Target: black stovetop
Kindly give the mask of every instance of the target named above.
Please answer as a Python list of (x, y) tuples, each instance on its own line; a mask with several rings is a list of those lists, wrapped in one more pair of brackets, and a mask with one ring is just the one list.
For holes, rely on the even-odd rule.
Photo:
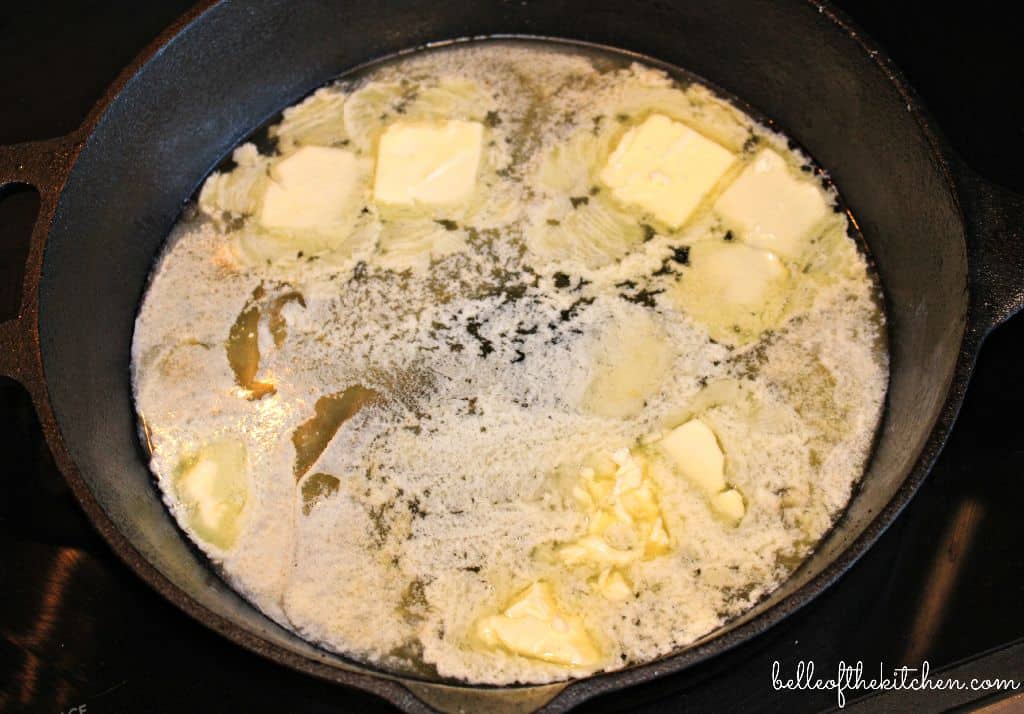
[[(985, 675), (1024, 676), (1018, 641), (1024, 638), (1024, 562), (1020, 515), (1024, 505), (1024, 442), (1019, 414), (1024, 407), (1024, 317), (997, 330), (984, 347), (961, 416), (943, 456), (913, 502), (863, 560), (816, 601), (762, 637), (691, 671), (587, 703), (582, 711), (811, 711), (833, 707), (836, 695), (823, 691), (775, 692), (771, 682), (772, 661), (791, 671), (799, 660), (812, 660), (820, 672), (832, 674), (840, 661), (863, 660), (867, 667), (931, 664), (933, 671), (998, 647), (1015, 656), (975, 661), (973, 667)], [(9, 381), (0, 379), (0, 444), (6, 442), (0, 469), (0, 710), (54, 712), (149, 711), (390, 711), (383, 701), (287, 670), (223, 640), (167, 603), (122, 565), (88, 523), (52, 462), (25, 392)], [(849, 0), (839, 3), (894, 56), (956, 147), (977, 170), (1019, 191), (1024, 190), (1024, 99), (1018, 31), (1008, 11), (967, 4)], [(191, 3), (187, 1), (45, 1), (3, 4), (0, 14), (0, 144), (52, 136), (73, 130), (122, 66)], [(16, 270), (34, 210), (31, 193), (10, 193), (0, 204), (0, 320), (16, 310)], [(869, 705), (870, 709), (934, 710), (938, 705), (919, 697)]]

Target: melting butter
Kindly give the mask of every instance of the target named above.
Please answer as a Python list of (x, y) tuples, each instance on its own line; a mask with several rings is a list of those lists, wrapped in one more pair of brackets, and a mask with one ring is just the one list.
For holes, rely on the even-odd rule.
[(175, 481), (175, 490), (186, 511), (186, 520), (196, 535), (203, 540), (223, 550), (229, 549), (235, 544), (240, 531), (241, 517), (248, 499), (249, 488), (246, 450), (242, 444), (234, 440), (221, 440), (203, 447), (195, 456), (184, 463)]
[(625, 418), (638, 414), (652, 396), (660, 392), (672, 363), (673, 351), (664, 334), (644, 311), (636, 314), (634, 319), (607, 330), (600, 340), (591, 377), (583, 397), (582, 405), (589, 411), (604, 417)]
[(624, 204), (642, 209), (673, 230), (682, 225), (735, 161), (736, 156), (719, 144), (705, 137), (684, 124), (661, 114), (652, 114), (640, 125), (629, 129), (619, 142), (600, 174), (601, 181), (610, 188), (614, 197)]
[(288, 233), (296, 231), (343, 235), (350, 231), (353, 213), (351, 207), (356, 191), (360, 173), (355, 154), (345, 149), (316, 146), (303, 146), (292, 154), (278, 161), (271, 170), (271, 180), (266, 186), (258, 217), (259, 224), (268, 231), (280, 231)]
[(728, 489), (715, 494), (711, 498), (711, 504), (713, 509), (722, 517), (734, 525), (738, 525), (746, 513), (746, 507), (742, 494), (736, 489)]
[(225, 223), (225, 218), (238, 218), (251, 215), (257, 211), (261, 197), (269, 180), (268, 172), (271, 158), (261, 155), (253, 143), (246, 143), (233, 150), (232, 159), (236, 166), (232, 171), (213, 173), (203, 185), (199, 198), (199, 207), (202, 212), (220, 224)]
[(660, 443), (660, 447), (682, 473), (686, 477), (703, 490), (710, 493), (717, 493), (725, 489), (726, 485), (724, 474), (724, 455), (712, 430), (701, 419), (691, 419), (668, 433)]
[(277, 138), (280, 151), (287, 154), (304, 145), (329, 146), (340, 144), (347, 139), (343, 110), (346, 99), (346, 95), (331, 88), (322, 88), (300, 103), (284, 110), (281, 123), (272, 127), (269, 133), (272, 138)]
[(601, 570), (597, 583), (598, 589), (613, 599), (622, 599), (631, 591), (622, 574), (614, 571), (642, 560), (648, 560), (669, 553), (671, 542), (657, 498), (656, 486), (647, 471), (647, 460), (641, 455), (622, 448), (611, 456), (614, 469), (598, 471), (591, 467), (584, 467), (573, 490), (574, 499), (587, 516), (587, 532), (575, 540), (558, 548), (556, 554), (567, 565), (587, 565)]
[(785, 160), (771, 149), (763, 149), (714, 203), (714, 209), (728, 227), (737, 233), (742, 240), (754, 247), (761, 248), (792, 259), (798, 259), (804, 251), (810, 231), (827, 217), (828, 209), (824, 192), (814, 183), (795, 178)]
[(612, 601), (622, 601), (628, 599), (633, 593), (631, 585), (622, 573), (617, 570), (609, 569), (605, 569), (596, 579), (595, 584), (597, 590), (601, 592), (604, 597)]
[(353, 417), (360, 409), (379, 400), (379, 393), (356, 384), (339, 393), (329, 395), (319, 398), (314, 407), (314, 416), (297, 427), (293, 433), (292, 440), (296, 453), (294, 467), (294, 474), (297, 482), (312, 467), (343, 423)]
[(450, 120), (432, 123), (412, 122), (397, 122), (389, 126), (380, 138), (373, 190), (374, 198), (379, 203), (411, 206), (416, 204), (439, 205), (450, 205), (464, 202), (473, 192), (482, 151), (483, 124), (473, 121)]
[(733, 241), (706, 239), (694, 244), (689, 251), (690, 267), (679, 280), (673, 291), (673, 296), (685, 312), (705, 326), (714, 339), (730, 343), (744, 343), (757, 338), (761, 333), (777, 325), (783, 316), (792, 287), (788, 269), (773, 253)]
[[(802, 343), (810, 333), (829, 363), (865, 363), (865, 272), (841, 213), (803, 230), (779, 193), (765, 209), (740, 190), (768, 156), (766, 175), (818, 184), (792, 167), (803, 159), (776, 136), (694, 84), (684, 90), (653, 70), (637, 66), (596, 73), (582, 59), (515, 53), (482, 73), (477, 48), (463, 58), (332, 85), (285, 112), (273, 156), (241, 146), (233, 172), (211, 175), (199, 199), (203, 219), (170, 244), (140, 314), (133, 353), (139, 409), (153, 422), (156, 467), (175, 462), (203, 415), (245, 439), (249, 457), (247, 505), (216, 497), (228, 472), (208, 458), (171, 471), (158, 474), (174, 513), (254, 604), (327, 648), (391, 667), (490, 684), (542, 682), (652, 658), (707, 634), (738, 593), (768, 592), (778, 581), (757, 556), (766, 537), (786, 552), (809, 552), (859, 471), (861, 436), (874, 422), (884, 369), (851, 372), (851, 384), (824, 384), (822, 393), (850, 418), (830, 419), (796, 384), (808, 371)], [(656, 425), (673, 426), (703, 414), (743, 440), (744, 459), (711, 437), (718, 463), (700, 488), (659, 446), (670, 431), (643, 437), (631, 451), (607, 453)], [(263, 401), (205, 399), (234, 386), (221, 352), (181, 347), (180, 322), (167, 307), (204, 301), (195, 334), (224, 336), (255, 281), (264, 282), (239, 315), (228, 342), (236, 392)], [(735, 344), (752, 340), (790, 315), (801, 316), (758, 351), (736, 350), (728, 361), (705, 333)], [(456, 126), (475, 122), (484, 144), (456, 141), (444, 156), (426, 130)], [(297, 342), (290, 322), (306, 301), (281, 279), (308, 286), (308, 324), (323, 328)], [(810, 313), (811, 298), (826, 281), (849, 306)], [(767, 360), (743, 379), (751, 393), (713, 389), (747, 362)], [(774, 148), (788, 162), (780, 174), (768, 154), (735, 156), (749, 139)], [(825, 460), (838, 471), (824, 497), (807, 487)], [(390, 158), (384, 133), (407, 142), (414, 162)], [(588, 471), (564, 473), (565, 458), (596, 450)], [(294, 183), (309, 182), (309, 211), (291, 202)], [(760, 492), (742, 493), (724, 478), (750, 484), (754, 468)], [(691, 397), (691, 377), (702, 373), (713, 386)], [(811, 446), (810, 463), (787, 446), (793, 437)], [(293, 468), (294, 489), (278, 489), (281, 468)], [(526, 355), (507, 369), (498, 367), (517, 345)], [(551, 472), (552, 493), (537, 483), (538, 472)], [(834, 429), (826, 451), (816, 440), (824, 428)], [(351, 226), (326, 240), (323, 226)], [(284, 347), (295, 360), (278, 372)], [(721, 577), (691, 577), (698, 566)], [(555, 316), (571, 304), (572, 323)], [(528, 590), (508, 591), (510, 577)]]
[(658, 444), (679, 472), (705, 493), (713, 510), (724, 519), (734, 525), (738, 524), (745, 514), (745, 505), (742, 495), (738, 490), (728, 488), (724, 474), (725, 458), (715, 434), (702, 420), (694, 418), (677, 427), (667, 434)]
[(599, 663), (602, 655), (585, 627), (581, 618), (567, 613), (559, 608), (549, 584), (539, 580), (517, 596), (501, 614), (484, 617), (476, 623), (476, 636), (488, 647), (500, 647), (514, 654), (568, 666), (589, 667)]

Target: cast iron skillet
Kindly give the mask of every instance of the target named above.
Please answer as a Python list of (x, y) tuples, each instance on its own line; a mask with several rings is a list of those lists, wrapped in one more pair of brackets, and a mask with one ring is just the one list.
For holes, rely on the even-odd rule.
[[(953, 424), (980, 344), (989, 331), (1024, 304), (1024, 199), (984, 182), (957, 161), (891, 62), (831, 6), (799, 0), (718, 0), (712, 4), (671, 0), (430, 3), (414, 0), (323, 2), (310, 0), (206, 3), (171, 27), (123, 73), (77, 132), (59, 139), (0, 148), (0, 187), (23, 183), (38, 189), (42, 208), (31, 240), (19, 316), (0, 325), (0, 373), (18, 379), (30, 391), (54, 457), (92, 521), (126, 564), (177, 606), (230, 639), (288, 666), (381, 695), (405, 710), (564, 710), (590, 697), (682, 669), (754, 637), (812, 599), (846, 570), (896, 517), (925, 477)], [(622, 48), (686, 68), (725, 88), (774, 119), (831, 172), (867, 239), (886, 292), (892, 367), (889, 400), (870, 467), (845, 516), (808, 561), (772, 597), (713, 636), (657, 662), (569, 683), (535, 687), (484, 688), (395, 677), (316, 649), (267, 619), (215, 577), (176, 527), (153, 486), (138, 439), (129, 383), (129, 358), (134, 316), (155, 257), (183, 204), (210, 170), (238, 141), (275, 112), (348, 68), (394, 52), (438, 41), (493, 35), (560, 37)]]

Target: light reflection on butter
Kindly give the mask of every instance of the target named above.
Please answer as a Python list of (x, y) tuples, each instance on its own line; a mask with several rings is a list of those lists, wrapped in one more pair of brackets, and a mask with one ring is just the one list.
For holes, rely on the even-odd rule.
[(501, 647), (513, 653), (557, 664), (580, 667), (592, 666), (600, 661), (601, 654), (579, 617), (567, 613), (560, 609), (549, 584), (538, 580), (515, 598), (502, 613), (482, 618), (476, 625), (476, 635), (488, 647)]

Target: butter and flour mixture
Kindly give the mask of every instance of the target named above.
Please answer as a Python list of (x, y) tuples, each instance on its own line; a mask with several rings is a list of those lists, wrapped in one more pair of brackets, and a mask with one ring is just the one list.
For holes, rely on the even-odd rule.
[(864, 467), (882, 410), (888, 368), (878, 291), (835, 193), (819, 170), (784, 138), (697, 83), (682, 83), (657, 70), (546, 44), (487, 42), (408, 55), (322, 89), (286, 111), (259, 144), (240, 145), (229, 164), (209, 178), (168, 241), (138, 315), (131, 359), (136, 403), (154, 474), (174, 517), (234, 587), (274, 620), (325, 647), (384, 667), (481, 683), (548, 682), (649, 660), (700, 638), (757, 603), (807, 556), (843, 509)]

